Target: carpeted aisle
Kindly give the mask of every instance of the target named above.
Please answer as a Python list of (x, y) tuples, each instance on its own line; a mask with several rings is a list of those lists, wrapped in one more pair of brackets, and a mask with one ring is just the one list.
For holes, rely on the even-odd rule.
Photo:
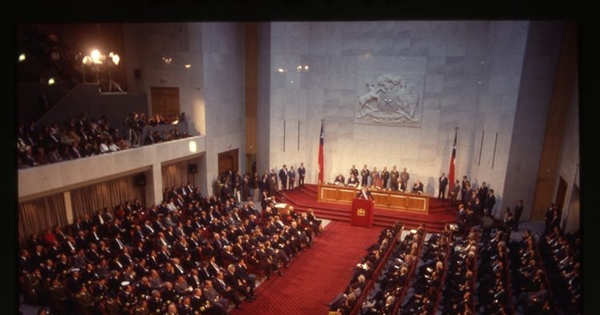
[(316, 238), (313, 246), (303, 252), (291, 262), (289, 269), (284, 270), (284, 276), (274, 275), (271, 279), (264, 282), (257, 288), (258, 298), (252, 302), (244, 302), (241, 310), (234, 309), (229, 312), (233, 315), (276, 315), (287, 314), (326, 315), (328, 310), (327, 304), (338, 294), (342, 292), (349, 282), (353, 268), (366, 254), (366, 248), (375, 243), (382, 228), (368, 228), (352, 226), (348, 223), (333, 221), (326, 226), (324, 233)]

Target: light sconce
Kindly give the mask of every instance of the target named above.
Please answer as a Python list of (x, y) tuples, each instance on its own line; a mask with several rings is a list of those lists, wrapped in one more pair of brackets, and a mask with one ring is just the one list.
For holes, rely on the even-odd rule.
[(309, 66), (307, 65), (298, 65), (296, 68), (297, 72), (307, 72), (309, 70)]

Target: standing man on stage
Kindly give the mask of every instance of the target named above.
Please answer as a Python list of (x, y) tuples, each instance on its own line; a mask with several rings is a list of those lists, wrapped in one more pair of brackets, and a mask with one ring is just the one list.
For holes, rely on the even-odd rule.
[(383, 187), (381, 188), (388, 189), (389, 189), (389, 185), (388, 180), (389, 182), (390, 174), (388, 170), (387, 171), (387, 166), (384, 166), (384, 167), (380, 175), (382, 179), (383, 183)]
[(269, 191), (269, 195), (271, 196), (275, 196), (278, 186), (278, 181), (277, 179), (278, 177), (274, 167), (273, 169), (272, 167), (269, 177), (269, 185), (268, 183)]
[(298, 181), (299, 187), (303, 187), (305, 178), (306, 170), (302, 161), (300, 164), (300, 165), (297, 170), (298, 176)]
[(446, 189), (448, 185), (448, 179), (445, 174), (446, 173), (442, 173), (438, 180), (439, 182), (439, 186), (438, 199), (446, 200), (445, 199), (446, 193)]
[(392, 191), (398, 191), (399, 187), (399, 180), (400, 174), (398, 170), (397, 169), (396, 165), (394, 165), (390, 173), (390, 187)]
[(367, 166), (367, 164), (366, 163), (361, 171), (361, 186), (363, 187), (367, 187), (368, 185), (368, 181), (370, 174), (370, 172)]
[(288, 178), (288, 189), (292, 190), (293, 189), (295, 188), (295, 183), (296, 173), (294, 169), (294, 166), (290, 166), (290, 168), (287, 174)]
[(466, 175), (464, 175), (461, 184), (461, 201), (466, 207), (467, 205), (466, 201), (467, 197), (467, 193), (469, 189), (470, 185), (470, 181), (468, 180)]
[(279, 172), (279, 178), (281, 182), (281, 189), (284, 193), (287, 189), (287, 185), (288, 173), (287, 166), (284, 164), (282, 168)]
[(409, 172), (408, 174), (407, 169), (405, 166), (400, 174), (400, 189), (402, 192), (406, 191), (407, 187), (407, 184), (410, 177)]
[(351, 178), (353, 174), (355, 178), (358, 179), (359, 177), (359, 172), (357, 168), (356, 169), (355, 165), (352, 165), (351, 170), (350, 168), (349, 178)]
[(457, 200), (458, 196), (461, 191), (461, 188), (460, 181), (457, 179), (453, 185), (450, 192), (450, 205), (453, 206), (457, 206)]

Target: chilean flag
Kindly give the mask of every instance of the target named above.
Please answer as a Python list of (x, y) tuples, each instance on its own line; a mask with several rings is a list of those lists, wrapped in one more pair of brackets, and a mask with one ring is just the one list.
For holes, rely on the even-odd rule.
[(455, 130), (455, 136), (452, 151), (449, 168), (448, 176), (450, 189), (454, 186), (455, 168), (456, 151), (457, 135), (457, 127)]
[(320, 138), (319, 148), (318, 155), (319, 172), (318, 176), (319, 182), (317, 183), (323, 183), (324, 171), (324, 155), (323, 151), (324, 141), (324, 136), (323, 121), (321, 121), (322, 123), (321, 125)]

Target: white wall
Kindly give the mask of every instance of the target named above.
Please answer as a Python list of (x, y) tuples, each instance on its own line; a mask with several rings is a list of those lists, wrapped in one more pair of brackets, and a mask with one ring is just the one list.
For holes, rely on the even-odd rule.
[(514, 207), (520, 198), (524, 200), (524, 211), (521, 220), (526, 220), (530, 217), (533, 206), (539, 167), (540, 156), (546, 131), (546, 124), (555, 76), (562, 35), (562, 23), (543, 21), (531, 21), (525, 54), (523, 61), (523, 70), (518, 88), (517, 103), (514, 115), (514, 123), (506, 126), (506, 130), (511, 133), (511, 143), (504, 184), (504, 207)]
[[(128, 72), (134, 90), (136, 86), (149, 95), (151, 87), (179, 87), (181, 111), (185, 113), (189, 121), (189, 134), (194, 135), (206, 135), (206, 156), (199, 168), (198, 185), (204, 194), (211, 191), (212, 183), (217, 175), (219, 153), (239, 148), (241, 162), (245, 156), (245, 126), (244, 49), (243, 26), (239, 23), (149, 23), (145, 24), (126, 24), (125, 31), (126, 50), (132, 62), (128, 63)], [(142, 79), (133, 79), (133, 70), (137, 68), (142, 69)], [(151, 103), (147, 111), (151, 113)], [(240, 168), (244, 167), (246, 163), (241, 163)]]
[(204, 90), (206, 111), (207, 145), (206, 174), (208, 183), (210, 184), (217, 178), (218, 164), (218, 153), (239, 149), (239, 169), (242, 175), (245, 171), (245, 97), (244, 38), (243, 25), (239, 23), (202, 23), (203, 66), (202, 74), (205, 85)]
[[(270, 76), (262, 78), (271, 89), (262, 91), (268, 94), (271, 121), (269, 125), (269, 167), (280, 168), (282, 164), (295, 165), (304, 160), (308, 170), (307, 183), (317, 183), (317, 153), (321, 118), (325, 120), (325, 180), (332, 180), (336, 173), (347, 174), (353, 164), (360, 168), (366, 163), (369, 167), (407, 167), (412, 179), (420, 179), (425, 185), (426, 193), (437, 193), (437, 177), (448, 170), (454, 131), (458, 127), (456, 178), (466, 175), (478, 186), (484, 180), (502, 197), (508, 163), (514, 122), (529, 28), (528, 21), (391, 21), (387, 22), (274, 22), (265, 32), (270, 32)], [(358, 97), (366, 93), (366, 83), (386, 74), (401, 76), (414, 86), (419, 95), (417, 124), (402, 126), (357, 123), (355, 119)], [(300, 124), (300, 131), (283, 129), (283, 121)], [(309, 71), (296, 71), (296, 65), (309, 65)], [(545, 125), (543, 113), (534, 119)], [(530, 157), (530, 162), (536, 166), (539, 159)], [(543, 134), (532, 141), (541, 143)]]

